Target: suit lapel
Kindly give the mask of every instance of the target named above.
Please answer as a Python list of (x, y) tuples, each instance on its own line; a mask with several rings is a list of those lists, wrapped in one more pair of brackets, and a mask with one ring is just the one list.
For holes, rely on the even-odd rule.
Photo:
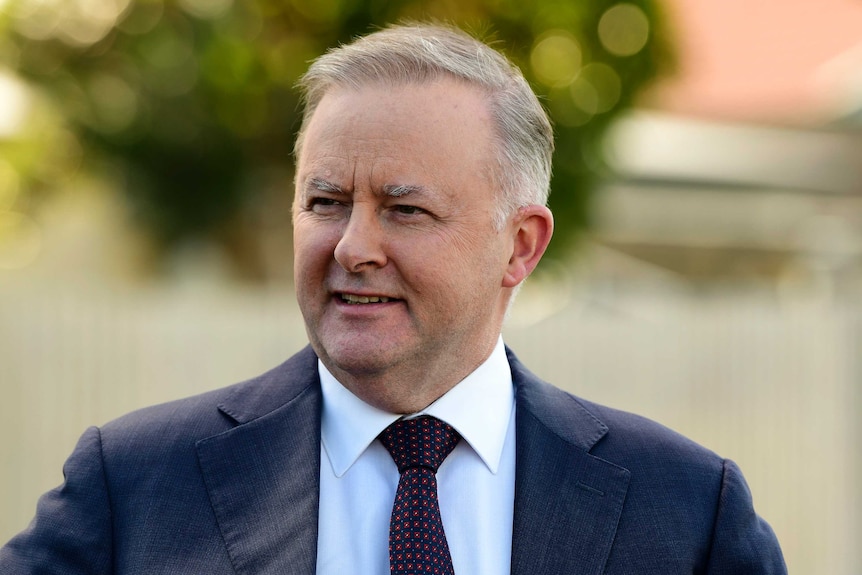
[(516, 469), (512, 575), (598, 575), (602, 573), (611, 549), (629, 482), (629, 472), (625, 469), (590, 455), (589, 451), (607, 432), (607, 427), (571, 396), (541, 381), (525, 369), (510, 352), (509, 358), (516, 388)]
[(197, 446), (199, 461), (212, 505), (235, 571), (241, 575), (272, 575), (288, 573), (314, 573), (316, 564), (319, 487), (321, 395), (315, 355), (307, 349), (282, 366), (248, 388), (241, 387), (219, 408), (239, 424), (231, 430), (199, 442)]
[[(197, 443), (198, 457), (212, 506), (237, 575), (273, 575), (287, 573), (314, 573), (316, 568), (319, 489), (321, 396), (315, 355), (308, 348), (246, 388), (241, 386), (219, 408), (238, 424), (233, 429)], [(509, 352), (517, 403), (516, 475), (512, 567), (512, 575), (599, 575), (607, 562), (628, 486), (629, 471), (588, 454), (590, 449), (604, 436), (608, 429), (573, 397), (537, 379)]]

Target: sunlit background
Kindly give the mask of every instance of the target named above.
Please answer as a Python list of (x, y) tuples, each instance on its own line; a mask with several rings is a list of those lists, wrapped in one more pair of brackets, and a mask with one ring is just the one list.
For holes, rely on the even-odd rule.
[(862, 574), (862, 447), (862, 392), (862, 5), (856, 0), (631, 0), (552, 1), (468, 0), (430, 2), (349, 0), (0, 0), (0, 390), (0, 541), (27, 526), (39, 494), (63, 481), (60, 467), (82, 431), (136, 408), (226, 385), (273, 367), (307, 342), (293, 295), (290, 215), (293, 139), (299, 112), (294, 83), (312, 58), (329, 47), (403, 17), (452, 21), (497, 45), (520, 65), (554, 118), (558, 147), (552, 197), (558, 230), (550, 255), (519, 296), (505, 332), (506, 340), (538, 374), (575, 394), (651, 416), (742, 465), (759, 511), (775, 527), (792, 573)]

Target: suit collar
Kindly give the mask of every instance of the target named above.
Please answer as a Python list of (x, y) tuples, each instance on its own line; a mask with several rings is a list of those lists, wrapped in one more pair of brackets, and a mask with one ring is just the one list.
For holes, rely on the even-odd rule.
[(314, 573), (316, 564), (319, 485), (321, 395), (314, 353), (308, 347), (283, 365), (249, 382), (237, 386), (218, 408), (241, 425), (197, 443), (198, 457), (209, 497), (236, 573), (244, 575), (274, 575), (284, 573)]
[(565, 573), (582, 575), (602, 573), (611, 549), (629, 482), (629, 471), (588, 453), (608, 432), (608, 427), (572, 396), (542, 381), (527, 370), (509, 350), (509, 358), (516, 390), (516, 469), (512, 564), (512, 575), (547, 575)]
[(244, 424), (268, 414), (284, 406), (297, 398), (310, 387), (320, 386), (317, 369), (317, 357), (309, 345), (279, 366), (261, 375), (243, 383), (234, 386), (217, 408), (230, 417), (238, 424)]
[[(316, 567), (319, 490), (321, 393), (315, 354), (308, 347), (278, 368), (234, 389), (218, 408), (240, 426), (197, 443), (198, 456), (208, 493), (234, 568), (239, 575), (274, 575), (278, 573), (313, 573)], [(588, 453), (608, 432), (608, 428), (576, 399), (533, 376), (507, 349), (516, 395), (516, 467), (512, 575), (601, 574), (608, 558), (628, 486), (629, 471)]]
[(506, 352), (512, 372), (513, 383), (516, 389), (516, 402), (519, 410), (524, 410), (536, 418), (542, 427), (574, 447), (587, 452), (608, 432), (608, 427), (574, 397), (543, 381), (530, 372), (517, 358), (513, 352), (507, 348)]

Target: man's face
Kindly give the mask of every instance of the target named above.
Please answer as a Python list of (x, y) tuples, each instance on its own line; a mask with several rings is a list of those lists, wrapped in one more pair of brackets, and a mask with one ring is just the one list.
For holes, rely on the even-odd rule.
[(333, 374), (357, 395), (368, 402), (389, 410), (424, 407), (403, 404), (412, 395), (429, 396), (428, 403), (466, 376), (487, 357), (497, 339), (510, 290), (502, 285), (512, 247), (511, 232), (496, 230), (491, 220), (497, 196), (490, 175), (492, 163), (492, 123), (480, 91), (447, 78), (429, 84), (335, 90), (324, 96), (308, 125), (299, 159), (294, 217), (295, 273), (297, 295), (312, 346)]

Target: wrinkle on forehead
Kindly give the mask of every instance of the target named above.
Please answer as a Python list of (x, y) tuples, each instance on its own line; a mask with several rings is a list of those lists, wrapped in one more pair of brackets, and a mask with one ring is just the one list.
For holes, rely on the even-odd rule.
[(348, 194), (363, 190), (390, 197), (402, 197), (421, 192), (456, 192), (465, 188), (490, 183), (494, 189), (494, 133), (484, 95), (449, 79), (442, 79), (426, 84), (408, 84), (385, 92), (378, 86), (328, 92), (320, 102), (309, 122), (299, 161), (299, 183), (308, 191), (322, 188), (308, 186), (308, 178), (317, 177), (338, 188), (338, 192)]

